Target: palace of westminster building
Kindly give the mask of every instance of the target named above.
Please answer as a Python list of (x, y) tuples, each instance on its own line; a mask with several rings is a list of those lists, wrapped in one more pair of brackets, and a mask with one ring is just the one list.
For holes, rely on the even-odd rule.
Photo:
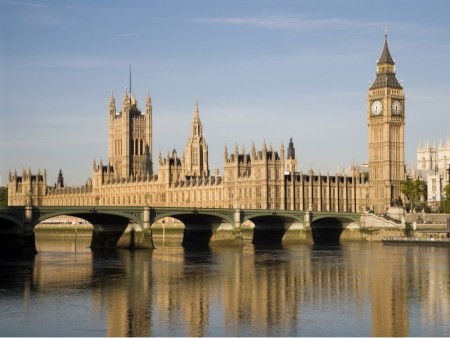
[(362, 172), (355, 166), (345, 174), (322, 175), (311, 170), (305, 173), (298, 172), (294, 145), (291, 139), (286, 149), (282, 143), (278, 152), (264, 143), (259, 150), (252, 144), (249, 151), (236, 147), (232, 150), (224, 149), (224, 163), (222, 176), (217, 169), (211, 174), (208, 164), (208, 147), (204, 136), (197, 100), (195, 106), (189, 138), (184, 151), (181, 155), (175, 150), (157, 159), (157, 175), (154, 170), (152, 140), (152, 99), (147, 95), (144, 109), (140, 110), (134, 96), (125, 91), (119, 112), (115, 100), (111, 93), (108, 116), (108, 163), (94, 161), (92, 176), (83, 187), (65, 187), (61, 170), (54, 187), (47, 186), (46, 171), (32, 174), (31, 170), (24, 170), (21, 176), (10, 171), (8, 185), (8, 204), (15, 205), (57, 206), (137, 205), (208, 208), (227, 208), (361, 212), (372, 210), (377, 213), (384, 213), (394, 200), (401, 196), (400, 183), (405, 177), (404, 140), (405, 112), (405, 97), (402, 86), (396, 78), (394, 61), (390, 54), (386, 35), (383, 50), (378, 60), (375, 79), (368, 91), (367, 104), (368, 146), (368, 172)]

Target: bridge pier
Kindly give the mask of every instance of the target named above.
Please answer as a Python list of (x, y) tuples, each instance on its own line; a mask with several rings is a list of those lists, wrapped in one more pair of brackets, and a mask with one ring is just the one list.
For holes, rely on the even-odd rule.
[(117, 226), (107, 226), (105, 225), (99, 226), (94, 225), (94, 229), (92, 234), (91, 249), (93, 250), (116, 249), (152, 249), (154, 248), (150, 229), (143, 230), (137, 229), (133, 226), (129, 229), (122, 230), (117, 230)]
[(311, 220), (312, 216), (310, 211), (306, 211), (308, 212), (305, 212), (304, 219), (304, 226), (307, 228), (311, 228)]
[(214, 231), (210, 241), (210, 245), (223, 245), (242, 246), (244, 245), (243, 236), (241, 232), (241, 228), (237, 227), (233, 228), (233, 226), (229, 223), (223, 223)]
[(268, 244), (272, 244), (281, 245), (284, 237), (289, 228), (294, 222), (293, 220), (289, 220), (278, 217), (274, 215), (274, 216), (257, 217), (252, 220), (255, 225), (253, 232), (253, 238), (252, 243), (255, 245)]
[(21, 220), (20, 225), (8, 219), (2, 219), (2, 227), (0, 230), (0, 253), (8, 255), (35, 254), (37, 253), (35, 242), (35, 235), (33, 231), (32, 220), (33, 222), (33, 210), (31, 206), (25, 206), (22, 216), (24, 216)]
[(240, 209), (236, 209), (234, 213), (234, 219), (235, 229), (239, 229), (240, 231), (242, 220), (242, 214)]
[(33, 231), (29, 232), (19, 233), (2, 233), (0, 237), (0, 253), (3, 254), (9, 255), (32, 254), (36, 254), (37, 252), (35, 242), (35, 235)]
[(185, 247), (206, 247), (208, 246), (213, 234), (213, 230), (212, 227), (199, 227), (195, 225), (197, 224), (192, 224), (184, 222), (185, 226), (183, 237), (182, 246)]
[(177, 208), (129, 207), (104, 206), (99, 207), (8, 207), (4, 209), (0, 208), (0, 217), (2, 224), (0, 231), (0, 252), (36, 252), (33, 229), (34, 225), (49, 217), (60, 215), (73, 215), (84, 219), (93, 225), (93, 230), (91, 246), (92, 250), (121, 248), (134, 249), (154, 249), (151, 226), (154, 222), (165, 217), (178, 218), (185, 226), (182, 246), (235, 245), (244, 245), (242, 230), (242, 223), (247, 220), (253, 222), (255, 226), (253, 230), (253, 243), (260, 244), (270, 243), (275, 244), (309, 241), (338, 242), (340, 237), (344, 230), (351, 230), (363, 226), (367, 226), (367, 220), (360, 214), (328, 212), (272, 210), (220, 209)]
[(143, 218), (143, 227), (144, 231), (147, 230), (149, 230), (151, 227), (151, 219), (150, 208), (147, 206), (144, 207)]
[(35, 235), (33, 231), (28, 231), (22, 234), (22, 244), (21, 253), (24, 254), (36, 254), (37, 252), (35, 241)]
[(93, 224), (94, 229), (92, 234), (91, 249), (93, 250), (116, 249), (153, 249), (154, 247), (150, 229), (141, 229), (138, 225), (133, 223), (127, 224), (121, 223), (123, 224)]
[[(240, 227), (235, 227), (229, 222), (224, 221), (222, 218), (211, 215), (205, 217), (197, 212), (191, 214), (177, 215), (177, 218), (185, 225), (182, 244), (183, 247), (206, 247), (210, 245), (244, 245), (242, 236), (240, 232)], [(240, 211), (236, 210), (233, 221), (235, 221), (238, 217), (238, 223), (240, 226)]]

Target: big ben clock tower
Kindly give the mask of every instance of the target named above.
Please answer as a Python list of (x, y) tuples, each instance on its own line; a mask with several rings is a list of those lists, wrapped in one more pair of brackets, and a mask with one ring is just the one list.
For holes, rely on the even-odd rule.
[(367, 102), (368, 135), (369, 153), (369, 180), (370, 184), (369, 195), (369, 202), (376, 213), (384, 213), (391, 204), (392, 200), (396, 199), (401, 195), (400, 182), (405, 178), (404, 167), (404, 136), (405, 114), (405, 96), (402, 87), (395, 76), (395, 63), (390, 54), (387, 41), (387, 35), (385, 35), (384, 47), (377, 64), (376, 78), (369, 90)]

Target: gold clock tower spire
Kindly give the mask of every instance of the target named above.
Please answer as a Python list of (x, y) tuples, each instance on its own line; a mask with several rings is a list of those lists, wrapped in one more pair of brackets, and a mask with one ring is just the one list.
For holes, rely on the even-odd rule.
[(405, 177), (404, 145), (405, 99), (403, 88), (396, 78), (395, 63), (389, 51), (386, 31), (383, 50), (377, 64), (376, 78), (369, 90), (367, 104), (368, 137), (369, 151), (369, 179), (370, 185), (369, 194), (370, 206), (378, 213), (385, 213), (393, 200), (401, 196), (400, 183)]

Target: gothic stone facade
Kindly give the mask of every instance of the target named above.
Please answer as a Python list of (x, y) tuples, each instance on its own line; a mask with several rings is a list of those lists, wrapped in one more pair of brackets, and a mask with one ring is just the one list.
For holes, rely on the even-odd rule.
[(404, 138), (405, 112), (405, 96), (402, 87), (396, 77), (395, 68), (395, 63), (390, 53), (387, 42), (387, 35), (385, 41), (382, 53), (377, 63), (377, 70), (375, 80), (369, 89), (369, 93), (367, 101), (367, 111), (369, 142), (369, 175), (370, 181), (369, 198), (371, 208), (376, 212), (381, 213), (385, 211), (390, 202), (401, 197), (401, 181), (405, 179)]
[(257, 152), (253, 146), (250, 154), (236, 151), (228, 156), (226, 152), (223, 175), (219, 176), (217, 172), (212, 176), (185, 176), (182, 161), (176, 156), (176, 152), (163, 158), (159, 158), (159, 174), (142, 177), (121, 177), (116, 175), (112, 166), (100, 163), (94, 167), (92, 181), (82, 187), (48, 187), (46, 183), (46, 174), (31, 175), (31, 171), (26, 171), (20, 176), (15, 173), (10, 175), (9, 192), (9, 205), (23, 205), (27, 204), (47, 206), (78, 205), (140, 205), (186, 207), (303, 210), (319, 210), (364, 212), (368, 206), (367, 192), (368, 184), (367, 175), (360, 173), (355, 167), (351, 176), (313, 174), (312, 170), (305, 174), (285, 171), (286, 161), (283, 157), (284, 149), (282, 144), (280, 153), (268, 149), (263, 144), (263, 149)]
[(377, 212), (385, 212), (392, 199), (400, 195), (399, 187), (404, 175), (404, 91), (395, 77), (394, 64), (385, 39), (383, 51), (377, 65), (376, 79), (370, 89), (367, 101), (367, 113), (369, 137), (369, 176), (353, 167), (347, 175), (322, 175), (311, 170), (307, 173), (297, 172), (297, 162), (294, 145), (291, 138), (286, 152), (282, 143), (278, 152), (264, 143), (258, 151), (253, 143), (249, 152), (236, 146), (230, 154), (225, 146), (223, 174), (219, 175), (218, 169), (211, 175), (208, 166), (208, 148), (200, 119), (198, 104), (196, 100), (190, 136), (183, 154), (180, 158), (175, 150), (165, 156), (159, 154), (157, 175), (153, 172), (152, 149), (152, 112), (151, 97), (147, 95), (144, 113), (139, 109), (136, 100), (131, 93), (125, 92), (121, 110), (117, 114), (114, 96), (111, 96), (109, 108), (109, 155), (108, 164), (94, 161), (92, 178), (82, 187), (65, 187), (61, 174), (55, 187), (48, 187), (46, 173), (33, 175), (29, 169), (20, 176), (16, 172), (10, 173), (8, 187), (9, 205), (90, 205), (139, 205), (185, 207), (267, 209), (280, 210), (302, 210), (363, 212), (373, 208)]
[(437, 207), (441, 201), (445, 199), (444, 189), (450, 181), (450, 138), (445, 142), (440, 142), (438, 146), (434, 145), (432, 146), (427, 142), (423, 145), (419, 145), (417, 151), (417, 170), (412, 171), (408, 174), (413, 178), (422, 178), (427, 184), (427, 201), (428, 205)]

